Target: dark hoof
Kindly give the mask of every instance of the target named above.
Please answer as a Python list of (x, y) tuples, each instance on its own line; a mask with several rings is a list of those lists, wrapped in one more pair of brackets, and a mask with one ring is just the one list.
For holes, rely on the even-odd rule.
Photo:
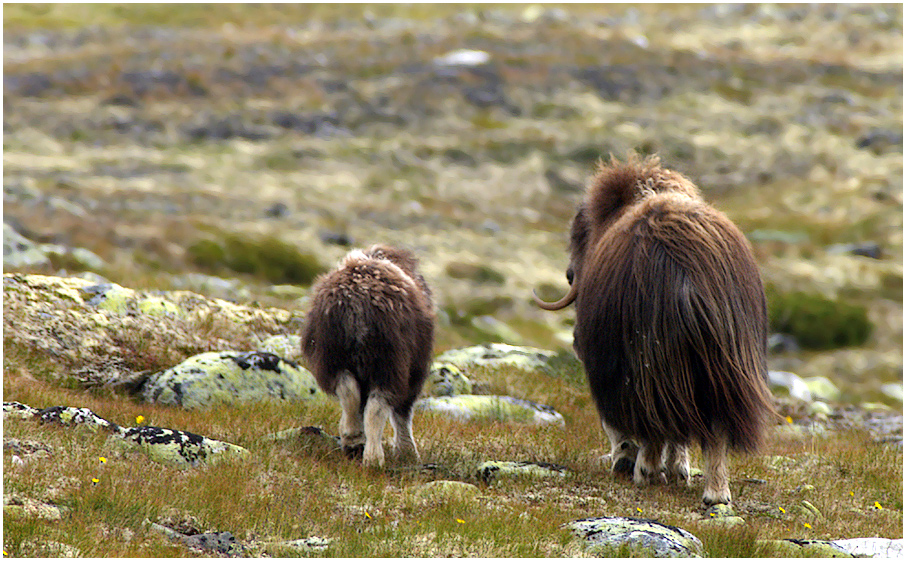
[(635, 466), (635, 461), (628, 457), (620, 457), (614, 464), (612, 468), (613, 473), (620, 475), (632, 476)]
[(353, 446), (343, 446), (343, 452), (348, 458), (353, 459), (361, 459), (363, 456), (365, 444), (360, 444)]

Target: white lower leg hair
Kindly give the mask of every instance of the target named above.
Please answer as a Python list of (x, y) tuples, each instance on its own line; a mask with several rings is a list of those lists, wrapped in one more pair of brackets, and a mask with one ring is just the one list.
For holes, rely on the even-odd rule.
[(391, 408), (384, 397), (379, 394), (373, 393), (368, 398), (364, 412), (365, 436), (365, 447), (363, 461), (366, 465), (384, 466), (384, 457), (382, 442), (383, 432), (391, 412)]
[(412, 415), (411, 410), (408, 415), (402, 415), (394, 411), (391, 417), (391, 423), (394, 429), (394, 444), (395, 452), (398, 456), (402, 456), (406, 455), (413, 456), (415, 460), (419, 460), (419, 454), (412, 433)]
[(345, 447), (354, 447), (364, 443), (363, 424), (361, 409), (361, 398), (359, 384), (350, 373), (346, 372), (339, 376), (336, 387), (335, 392), (340, 402), (342, 412), (339, 425), (341, 444)]

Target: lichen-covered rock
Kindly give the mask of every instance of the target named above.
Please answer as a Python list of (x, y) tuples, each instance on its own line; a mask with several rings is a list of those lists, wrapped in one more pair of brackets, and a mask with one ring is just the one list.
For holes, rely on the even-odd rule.
[(622, 517), (599, 517), (580, 520), (565, 524), (577, 536), (587, 541), (587, 546), (594, 550), (600, 548), (617, 549), (625, 545), (632, 549), (657, 557), (688, 557), (701, 555), (702, 544), (698, 538), (683, 529), (667, 525), (651, 520)]
[(830, 541), (820, 540), (790, 539), (783, 540), (760, 540), (756, 542), (770, 547), (774, 553), (781, 555), (785, 553), (792, 557), (814, 557), (837, 558), (853, 558), (852, 554), (842, 547)]
[(706, 524), (725, 526), (733, 526), (745, 524), (745, 520), (741, 517), (737, 516), (732, 506), (724, 504), (716, 504), (707, 509), (704, 515), (702, 522)]
[(527, 370), (542, 370), (555, 352), (531, 347), (520, 347), (499, 343), (493, 343), (446, 351), (436, 358), (437, 362), (452, 364), (465, 371), (475, 367), (488, 367), (513, 366)]
[(799, 400), (807, 402), (811, 402), (813, 398), (812, 394), (808, 386), (802, 378), (795, 374), (790, 372), (770, 370), (768, 374), (769, 387), (775, 395), (788, 395)]
[(202, 463), (211, 464), (226, 458), (250, 454), (245, 448), (229, 443), (211, 439), (189, 432), (150, 426), (142, 426), (125, 429), (121, 437), (115, 438), (113, 442), (121, 445), (128, 450), (138, 449), (145, 453), (154, 461), (180, 468), (195, 467)]
[(18, 402), (3, 402), (3, 413), (5, 419), (8, 415), (11, 417), (26, 419), (34, 417), (38, 414), (39, 410)]
[(449, 363), (435, 362), (432, 367), (424, 386), (423, 394), (436, 397), (469, 394), (472, 392), (472, 384), (468, 377), (463, 374), (457, 366)]
[(63, 406), (53, 406), (38, 411), (36, 416), (44, 423), (56, 423), (64, 425), (77, 425), (84, 426), (94, 431), (100, 429), (104, 429), (118, 434), (122, 434), (122, 428), (115, 424), (100, 417), (89, 409)]
[(567, 468), (555, 464), (540, 462), (514, 461), (486, 461), (477, 466), (477, 472), (479, 479), (489, 484), (500, 478), (510, 478), (527, 477), (532, 478), (565, 477), (570, 473)]
[(49, 521), (57, 521), (61, 519), (63, 515), (63, 507), (57, 506), (19, 495), (15, 494), (4, 494), (3, 501), (3, 513), (4, 519), (11, 518), (28, 518)]
[(456, 396), (432, 397), (423, 398), (416, 402), (416, 408), (423, 411), (438, 412), (460, 420), (484, 419), (521, 422), (536, 424), (552, 424), (564, 426), (565, 422), (561, 414), (549, 406), (507, 396), (481, 395), (460, 395)]
[(258, 345), (256, 350), (260, 352), (270, 353), (291, 361), (298, 361), (302, 358), (301, 345), (301, 337), (298, 335), (275, 335), (264, 340)]
[(799, 517), (810, 521), (821, 520), (824, 518), (823, 514), (810, 502), (806, 500), (802, 500), (799, 505), (795, 505), (792, 509)]
[(87, 408), (56, 406), (38, 410), (17, 402), (6, 402), (4, 406), (4, 415), (10, 414), (14, 418), (33, 419), (43, 423), (55, 423), (65, 426), (84, 426), (93, 431), (104, 429), (111, 433), (107, 443), (131, 450), (140, 450), (154, 461), (177, 467), (194, 467), (202, 463), (212, 463), (231, 456), (249, 454), (248, 450), (233, 444), (215, 440), (189, 432), (150, 426), (142, 426), (130, 428), (119, 426), (100, 417)]
[(262, 544), (264, 552), (273, 557), (294, 557), (315, 552), (322, 552), (328, 548), (333, 540), (329, 538), (324, 538), (313, 536), (311, 537), (293, 540), (269, 542)]
[(149, 402), (179, 406), (188, 409), (237, 402), (277, 399), (294, 401), (311, 399), (321, 393), (313, 376), (295, 363), (273, 354), (261, 352), (249, 352), (243, 353), (227, 351), (203, 353), (187, 360), (173, 368), (151, 376), (145, 384), (142, 394), (143, 398)]
[(255, 342), (279, 333), (297, 330), (301, 312), (243, 306), (215, 298), (209, 299), (188, 291), (155, 292), (137, 291), (95, 278), (64, 277), (14, 273), (3, 276), (3, 336), (13, 345), (33, 350), (53, 359), (60, 367), (53, 370), (54, 375), (76, 378), (88, 385), (103, 385), (133, 389), (153, 366), (148, 365), (149, 360), (168, 366), (198, 353), (230, 350), (239, 344), (252, 349)]
[(209, 532), (185, 534), (164, 524), (152, 523), (146, 520), (148, 527), (152, 530), (161, 534), (170, 539), (181, 543), (191, 549), (198, 550), (205, 553), (210, 552), (228, 557), (240, 557), (245, 553), (245, 547), (236, 541), (231, 532)]
[(885, 396), (893, 400), (895, 400), (901, 403), (904, 401), (903, 396), (903, 382), (896, 382), (892, 383), (885, 384), (881, 386), (881, 393)]
[(837, 386), (826, 377), (822, 376), (815, 376), (803, 379), (813, 398), (828, 402), (838, 402), (841, 398), (842, 393)]
[(4, 222), (3, 227), (3, 270), (16, 269), (22, 267), (41, 266), (49, 263), (49, 259), (45, 252), (41, 250), (40, 245), (19, 234), (12, 226)]
[(904, 548), (904, 544), (906, 540), (900, 539), (874, 538), (853, 538), (851, 539), (833, 540), (831, 543), (847, 552), (853, 556), (880, 558), (902, 558), (906, 552)]

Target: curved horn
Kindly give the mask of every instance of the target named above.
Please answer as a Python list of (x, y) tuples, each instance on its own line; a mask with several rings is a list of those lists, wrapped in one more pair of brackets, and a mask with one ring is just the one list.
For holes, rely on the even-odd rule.
[(540, 299), (533, 290), (533, 298), (536, 304), (542, 309), (552, 311), (560, 310), (571, 304), (576, 299), (577, 293), (577, 288), (575, 283), (570, 288), (569, 292), (559, 300), (555, 302), (546, 302)]

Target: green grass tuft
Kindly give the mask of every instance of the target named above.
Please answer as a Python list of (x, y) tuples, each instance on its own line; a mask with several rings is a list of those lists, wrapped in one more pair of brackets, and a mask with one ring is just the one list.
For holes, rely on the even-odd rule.
[(792, 335), (803, 348), (821, 350), (862, 345), (867, 341), (873, 329), (866, 307), (838, 300), (831, 300), (815, 293), (798, 292), (782, 293), (769, 286), (766, 290), (768, 301), (770, 323), (774, 331)]
[(299, 252), (294, 246), (273, 237), (264, 237), (257, 239), (249, 239), (234, 235), (227, 235), (221, 243), (211, 240), (201, 240), (190, 246), (187, 251), (192, 263), (201, 268), (214, 272), (230, 271), (255, 276), (275, 284), (291, 283), (306, 286), (311, 284), (318, 275), (327, 270), (312, 254)]

